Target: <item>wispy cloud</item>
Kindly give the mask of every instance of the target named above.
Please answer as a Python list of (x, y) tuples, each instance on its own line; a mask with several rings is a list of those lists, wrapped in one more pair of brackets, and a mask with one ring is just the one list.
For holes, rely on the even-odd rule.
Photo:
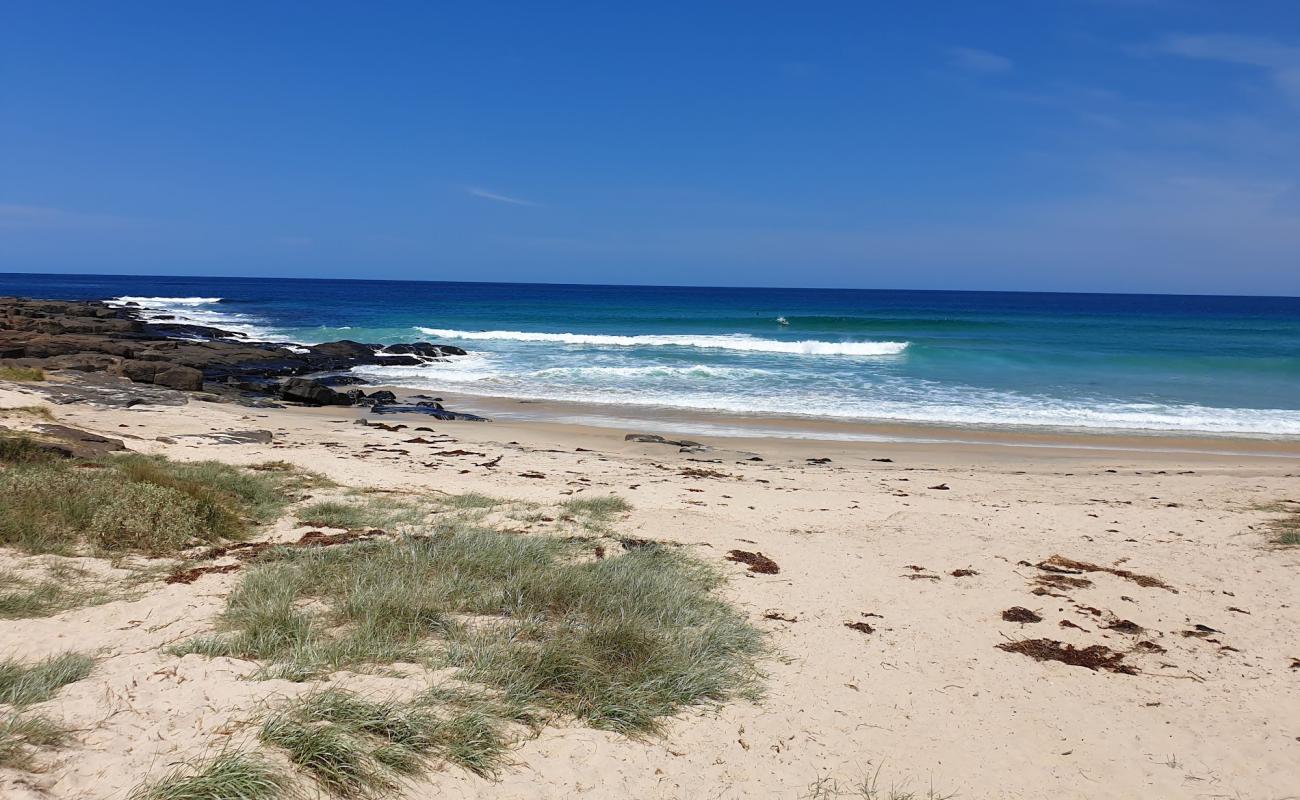
[(1170, 35), (1143, 49), (1147, 52), (1257, 67), (1266, 71), (1277, 87), (1295, 101), (1300, 103), (1300, 47), (1288, 45), (1263, 37), (1216, 34), (1201, 35), (1175, 34)]
[(472, 196), (501, 203), (521, 206), (534, 207), (540, 207), (538, 203), (524, 199), (493, 192), (477, 187), (466, 187), (466, 192)]
[(967, 72), (989, 75), (1008, 73), (1013, 67), (1013, 62), (1008, 58), (992, 52), (980, 49), (964, 47), (948, 48), (947, 54), (950, 65)]

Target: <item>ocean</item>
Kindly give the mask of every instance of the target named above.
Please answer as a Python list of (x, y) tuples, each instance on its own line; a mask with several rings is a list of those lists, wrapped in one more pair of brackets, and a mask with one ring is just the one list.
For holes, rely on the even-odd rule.
[(0, 273), (0, 294), (68, 299), (96, 299), (137, 302), (151, 314), (225, 328), (259, 339), (304, 343), (349, 339), (380, 344), (421, 339), (462, 346), (470, 355), (423, 367), (367, 367), (357, 371), (372, 381), (423, 389), (510, 398), (577, 401), (645, 412), (660, 409), (858, 421), (1059, 429), (1300, 436), (1300, 298), (975, 292), (716, 288), (28, 274)]

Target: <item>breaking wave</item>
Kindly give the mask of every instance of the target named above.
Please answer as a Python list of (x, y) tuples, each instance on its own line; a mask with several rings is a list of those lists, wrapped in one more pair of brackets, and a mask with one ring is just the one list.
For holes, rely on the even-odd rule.
[(788, 341), (759, 338), (746, 334), (702, 335), (615, 335), (510, 331), (467, 331), (417, 327), (422, 334), (441, 339), (454, 339), (470, 341), (504, 341), (537, 342), (605, 347), (687, 347), (752, 352), (803, 355), (890, 356), (902, 354), (908, 346), (908, 342), (830, 342), (814, 340)]

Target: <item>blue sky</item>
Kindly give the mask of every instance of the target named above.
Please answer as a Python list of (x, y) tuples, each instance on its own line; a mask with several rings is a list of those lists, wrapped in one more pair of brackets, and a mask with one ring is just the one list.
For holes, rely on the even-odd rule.
[(0, 270), (735, 285), (1300, 294), (1300, 4), (1264, 0), (1024, 0), (1020, 2), (473, 2), (85, 2), (0, 0)]

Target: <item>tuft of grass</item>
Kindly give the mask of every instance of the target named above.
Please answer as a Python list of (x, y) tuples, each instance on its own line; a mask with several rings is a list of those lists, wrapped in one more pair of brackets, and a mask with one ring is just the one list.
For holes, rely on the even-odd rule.
[(60, 456), (49, 447), (33, 437), (25, 435), (0, 435), (0, 464), (9, 465), (16, 465), (52, 462), (59, 460)]
[(37, 748), (58, 746), (66, 743), (71, 733), (66, 727), (43, 716), (24, 716), (16, 714), (10, 714), (0, 720), (0, 767), (21, 770), (34, 770), (34, 752)]
[(216, 636), (192, 641), (174, 651), (228, 655), (263, 660), (267, 674), (304, 678), (342, 668), (427, 658), (459, 668), (462, 679), (491, 688), (516, 708), (539, 708), (585, 720), (591, 725), (631, 734), (656, 732), (660, 719), (690, 705), (758, 695), (757, 659), (764, 649), (761, 634), (714, 594), (721, 575), (700, 561), (664, 548), (645, 548), (598, 561), (579, 560), (580, 543), (551, 538), (521, 536), (457, 524), (436, 528), (430, 535), (371, 540), (327, 549), (284, 550), (277, 560), (250, 571), (230, 597)]
[(585, 527), (595, 530), (604, 530), (612, 520), (620, 514), (630, 511), (632, 507), (628, 501), (616, 495), (569, 499), (562, 504), (562, 508), (566, 514), (576, 519)]
[(496, 707), (486, 698), (474, 701), (478, 707), (449, 714), (439, 713), (435, 696), (426, 694), (407, 701), (369, 699), (339, 688), (332, 688), (299, 698), (266, 720), (259, 735), (264, 743), (283, 749), (289, 760), (313, 778), (326, 792), (338, 796), (367, 796), (391, 790), (401, 779), (428, 771), (432, 758), (440, 758), (484, 776), (494, 776), (505, 759), (506, 743), (501, 733), (502, 719), (488, 711)]
[(39, 368), (23, 367), (0, 366), (0, 380), (14, 382), (38, 382), (46, 380), (46, 376), (43, 370)]
[(0, 662), (0, 703), (20, 707), (48, 700), (63, 686), (83, 679), (89, 675), (94, 666), (94, 659), (84, 654), (70, 652), (46, 658), (28, 666), (10, 658)]
[(262, 742), (282, 749), (293, 764), (308, 774), (327, 792), (340, 797), (367, 796), (394, 786), (361, 742), (338, 725), (313, 725), (298, 718), (290, 711), (267, 720), (259, 735)]
[(290, 498), (285, 495), (293, 487), (294, 475), (254, 471), (215, 461), (176, 462), (160, 457), (134, 454), (114, 458), (114, 465), (129, 481), (157, 486), (183, 493), (196, 505), (201, 523), (209, 533), (225, 538), (240, 538), (248, 532), (248, 523), (261, 524), (272, 522), (282, 513)]
[(837, 800), (841, 798), (859, 798), (859, 800), (951, 800), (956, 794), (942, 794), (931, 785), (927, 789), (914, 791), (908, 788), (907, 783), (893, 784), (886, 788), (880, 782), (881, 766), (874, 773), (855, 781), (842, 782), (829, 776), (822, 777), (812, 783), (803, 796), (804, 800)]
[(370, 528), (398, 528), (420, 524), (427, 518), (429, 508), (416, 502), (387, 497), (372, 497), (359, 500), (328, 500), (309, 504), (296, 512), (297, 517), (305, 524), (325, 527), (351, 529)]
[(239, 751), (227, 751), (200, 765), (186, 765), (179, 767), (156, 782), (138, 787), (129, 795), (128, 800), (275, 800), (290, 795), (288, 779), (280, 770), (260, 755)]
[(33, 417), (48, 421), (54, 421), (55, 417), (47, 407), (43, 406), (32, 405), (30, 406), (0, 407), (0, 417), (19, 416)]
[(482, 510), (495, 508), (507, 504), (507, 501), (477, 492), (468, 492), (439, 498), (439, 503), (446, 508), (461, 510)]
[[(0, 570), (0, 619), (23, 619), (49, 616), (74, 608), (97, 605), (130, 596), (131, 592), (124, 587), (110, 587), (83, 568), (56, 563), (48, 565), (43, 575), (30, 577), (7, 570)], [(139, 570), (137, 575), (130, 579), (128, 583), (141, 581), (147, 570)]]
[(1300, 545), (1300, 504), (1293, 502), (1283, 502), (1266, 509), (1284, 514), (1270, 522), (1270, 527), (1274, 534), (1274, 542), (1281, 545), (1288, 546)]
[(169, 555), (196, 543), (245, 538), (256, 526), (276, 519), (291, 498), (292, 478), (280, 474), (255, 472), (216, 462), (183, 463), (134, 454), (110, 458), (101, 464), (75, 462), (14, 464), (0, 473), (0, 543), (36, 553), (70, 553), (85, 549), (106, 554), (141, 552), (151, 555)]

